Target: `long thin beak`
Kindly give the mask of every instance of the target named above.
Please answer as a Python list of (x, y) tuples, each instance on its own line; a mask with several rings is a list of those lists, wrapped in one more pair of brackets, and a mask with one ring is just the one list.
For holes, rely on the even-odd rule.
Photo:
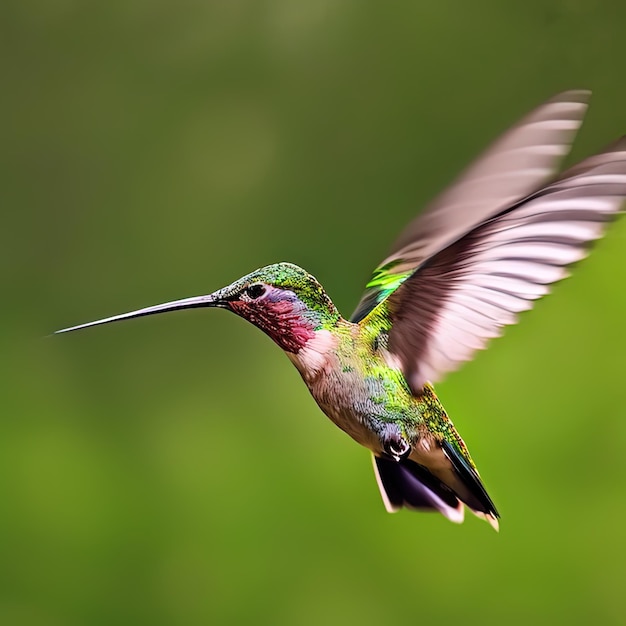
[(212, 294), (187, 298), (173, 301), (129, 312), (67, 328), (56, 331), (54, 334), (58, 334), (78, 330), (92, 326), (100, 325), (132, 318), (185, 309), (209, 307), (216, 307), (223, 308), (227, 306), (223, 298), (218, 297), (219, 292)]

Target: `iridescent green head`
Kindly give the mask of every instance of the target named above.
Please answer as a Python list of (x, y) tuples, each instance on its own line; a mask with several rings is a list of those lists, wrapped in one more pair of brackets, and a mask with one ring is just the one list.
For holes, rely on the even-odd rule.
[(302, 268), (290, 263), (278, 263), (261, 268), (239, 279), (226, 287), (210, 294), (173, 301), (57, 331), (61, 333), (131, 318), (184, 309), (209, 307), (229, 309), (266, 332), (280, 347), (289, 352), (296, 353), (320, 330), (332, 328), (340, 319), (338, 311), (317, 280)]

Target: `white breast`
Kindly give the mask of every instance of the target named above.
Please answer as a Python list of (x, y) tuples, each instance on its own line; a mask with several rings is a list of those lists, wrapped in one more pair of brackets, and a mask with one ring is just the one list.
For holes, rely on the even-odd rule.
[(286, 354), (300, 372), (305, 381), (310, 382), (319, 376), (326, 368), (330, 366), (338, 340), (330, 331), (322, 329), (315, 332), (315, 336), (311, 339), (301, 348), (297, 354), (287, 352)]

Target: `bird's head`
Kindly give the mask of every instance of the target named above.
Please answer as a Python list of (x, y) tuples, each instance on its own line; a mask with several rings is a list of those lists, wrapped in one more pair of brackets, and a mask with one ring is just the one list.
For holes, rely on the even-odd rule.
[(297, 353), (314, 335), (316, 331), (332, 327), (339, 319), (338, 311), (318, 281), (310, 274), (298, 266), (287, 263), (280, 263), (261, 268), (233, 283), (217, 293), (224, 306), (255, 325), (265, 332), (282, 348), (288, 352)]
[(291, 263), (278, 263), (261, 268), (210, 294), (172, 301), (57, 331), (61, 333), (132, 318), (191, 308), (221, 308), (228, 309), (257, 326), (267, 334), (285, 351), (296, 354), (315, 336), (316, 331), (332, 328), (340, 318), (338, 311), (317, 280), (303, 269)]

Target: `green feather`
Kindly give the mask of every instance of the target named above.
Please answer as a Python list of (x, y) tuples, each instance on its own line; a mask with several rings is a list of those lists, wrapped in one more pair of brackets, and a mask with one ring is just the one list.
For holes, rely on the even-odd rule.
[(414, 269), (402, 272), (393, 272), (392, 269), (403, 263), (401, 259), (397, 259), (375, 269), (372, 277), (366, 286), (366, 290), (364, 295), (356, 310), (350, 319), (351, 322), (357, 323), (367, 316), (371, 311), (402, 285), (402, 283), (414, 273)]

